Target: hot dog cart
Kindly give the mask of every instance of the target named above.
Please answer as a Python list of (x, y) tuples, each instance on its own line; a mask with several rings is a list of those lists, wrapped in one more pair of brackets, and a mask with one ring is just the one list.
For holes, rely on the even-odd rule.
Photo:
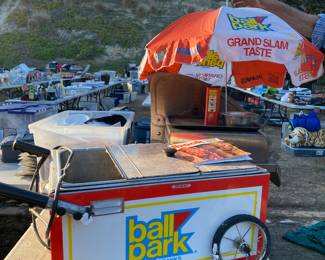
[[(246, 259), (247, 251), (252, 256), (260, 252), (269, 253), (269, 235), (262, 223), (266, 220), (269, 178), (269, 172), (249, 162), (233, 163), (195, 167), (189, 162), (167, 157), (164, 152), (165, 144), (136, 144), (124, 146), (112, 146), (106, 149), (93, 148), (83, 149), (74, 149), (69, 168), (63, 172), (71, 151), (60, 149), (52, 151), (53, 162), (52, 185), (56, 186), (63, 173), (64, 177), (61, 185), (58, 198), (63, 201), (91, 208), (91, 217), (79, 220), (80, 216), (65, 215), (55, 219), (51, 234), (52, 259), (112, 259), (116, 260), (135, 259), (211, 259), (212, 252), (220, 250), (220, 259)], [(227, 230), (223, 230), (226, 221), (235, 217), (235, 224), (227, 226)], [(252, 259), (267, 259), (260, 256)], [(241, 241), (241, 236), (245, 242)]]
[[(48, 226), (50, 233), (51, 258), (56, 260), (67, 259), (88, 259), (139, 260), (159, 259), (164, 260), (181, 259), (185, 260), (196, 259), (268, 259), (270, 251), (270, 235), (264, 223), (266, 219), (269, 183), (269, 175), (268, 171), (248, 161), (222, 163), (210, 165), (195, 166), (188, 161), (166, 156), (166, 144), (150, 144), (113, 145), (105, 148), (72, 148), (58, 147), (51, 151), (51, 163), (48, 187), (50, 191), (50, 197), (32, 192), (22, 190), (0, 183), (0, 194), (9, 197), (23, 201), (33, 206), (51, 209), (51, 216)], [(47, 153), (46, 149), (33, 149), (32, 153), (40, 155)]]

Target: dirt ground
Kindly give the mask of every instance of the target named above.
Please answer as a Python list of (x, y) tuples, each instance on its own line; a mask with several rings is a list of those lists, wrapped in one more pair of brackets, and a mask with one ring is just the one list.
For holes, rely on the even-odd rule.
[[(280, 149), (280, 127), (266, 126), (265, 131), (272, 142), (272, 149), (278, 152), (280, 158), (278, 162), (281, 168), (281, 187), (277, 187), (271, 184), (269, 199), (268, 226), (270, 230), (272, 238), (271, 260), (318, 260), (325, 259), (325, 256), (288, 242), (282, 239), (283, 234), (288, 230), (292, 230), (300, 226), (316, 222), (325, 219), (325, 157), (319, 158), (293, 157)], [(0, 214), (0, 259), (3, 259), (28, 226), (30, 222), (30, 218), (27, 214), (11, 215)], [(149, 115), (149, 111), (140, 105), (144, 97), (141, 97), (140, 101), (135, 104), (130, 104), (129, 108), (138, 110), (136, 119)], [(0, 213), (5, 204), (0, 199)]]

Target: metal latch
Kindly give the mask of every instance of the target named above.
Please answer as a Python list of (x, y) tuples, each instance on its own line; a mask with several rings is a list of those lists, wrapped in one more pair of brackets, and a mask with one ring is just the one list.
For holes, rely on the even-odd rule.
[(123, 213), (124, 211), (124, 200), (122, 199), (111, 199), (113, 200), (108, 200), (98, 201), (92, 202), (90, 206), (91, 206), (91, 211), (93, 216), (98, 216), (114, 214)]

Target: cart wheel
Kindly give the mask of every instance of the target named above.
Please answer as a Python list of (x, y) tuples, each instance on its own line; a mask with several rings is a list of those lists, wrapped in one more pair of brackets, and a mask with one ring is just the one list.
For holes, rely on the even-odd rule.
[(236, 215), (223, 222), (214, 235), (212, 248), (214, 259), (221, 260), (230, 260), (239, 258), (249, 260), (265, 260), (269, 259), (270, 249), (271, 244), (270, 234), (264, 223), (256, 217), (249, 215)]

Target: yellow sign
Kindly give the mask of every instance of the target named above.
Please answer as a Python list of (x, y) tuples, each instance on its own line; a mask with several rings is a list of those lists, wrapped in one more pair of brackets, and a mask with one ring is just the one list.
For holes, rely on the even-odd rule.
[(261, 31), (265, 32), (269, 31), (273, 31), (271, 28), (271, 24), (263, 24), (263, 21), (267, 18), (266, 16), (254, 17), (237, 17), (230, 14), (227, 14), (229, 20), (231, 25), (234, 30), (244, 29), (249, 30)]
[(220, 59), (218, 52), (217, 52), (210, 50), (209, 50), (206, 57), (205, 58), (199, 65), (200, 66), (217, 67), (221, 69), (224, 67), (225, 63), (224, 61)]
[(132, 260), (153, 260), (159, 258), (170, 258), (193, 253), (193, 251), (188, 243), (193, 234), (194, 233), (183, 233), (182, 228), (187, 222), (197, 209), (188, 209), (188, 210), (168, 212), (163, 212), (160, 219), (154, 219), (148, 222), (140, 221), (137, 216), (129, 217), (127, 219), (127, 259)]

